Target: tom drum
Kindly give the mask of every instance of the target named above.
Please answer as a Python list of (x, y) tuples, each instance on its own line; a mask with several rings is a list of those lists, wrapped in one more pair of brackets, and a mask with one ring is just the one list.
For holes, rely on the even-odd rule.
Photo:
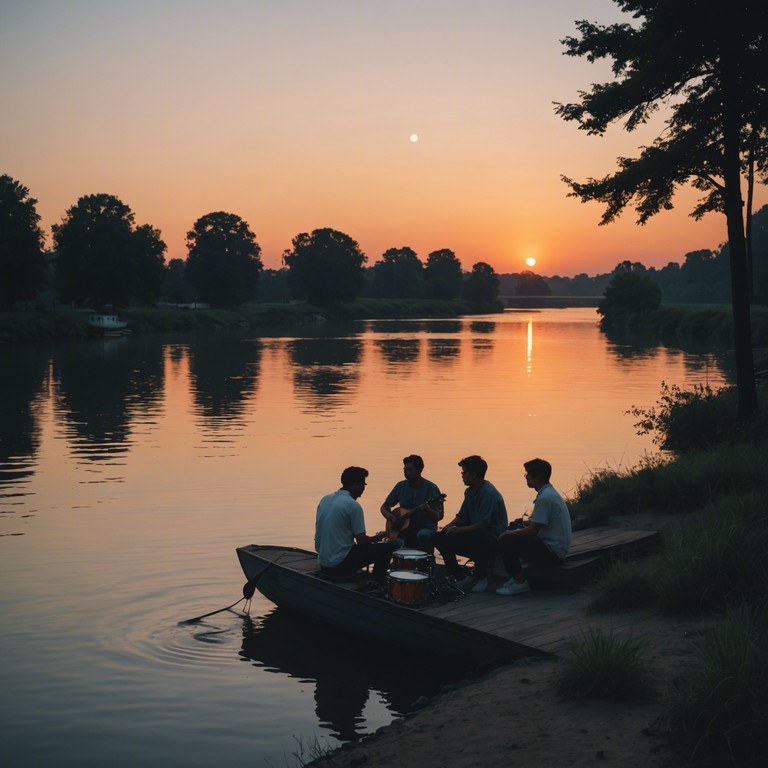
[(429, 578), (426, 574), (411, 570), (399, 570), (388, 573), (388, 597), (396, 602), (408, 605), (413, 605), (426, 602), (429, 596)]
[(393, 570), (410, 570), (417, 571), (428, 574), (432, 573), (432, 565), (434, 558), (428, 554), (420, 550), (403, 548), (393, 552), (392, 559), (392, 566)]

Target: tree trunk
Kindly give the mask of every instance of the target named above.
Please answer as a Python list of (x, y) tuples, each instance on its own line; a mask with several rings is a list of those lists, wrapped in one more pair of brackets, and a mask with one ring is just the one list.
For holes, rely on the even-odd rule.
[(726, 216), (730, 259), (731, 287), (738, 407), (737, 418), (746, 421), (758, 408), (751, 334), (750, 299), (749, 278), (743, 216), (743, 204), (740, 186), (741, 181), (739, 159), (739, 122), (733, 98), (728, 98), (728, 88), (724, 100), (723, 143), (724, 208)]

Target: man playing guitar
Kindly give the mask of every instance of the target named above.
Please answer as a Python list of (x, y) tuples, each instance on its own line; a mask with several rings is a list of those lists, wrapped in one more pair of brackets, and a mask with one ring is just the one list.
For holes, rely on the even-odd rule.
[(403, 460), (403, 468), (404, 480), (398, 482), (386, 498), (380, 509), (383, 516), (387, 521), (386, 527), (391, 540), (399, 539), (404, 547), (416, 549), (432, 554), (434, 550), (433, 539), (437, 531), (437, 524), (443, 517), (443, 501), (445, 497), (436, 484), (422, 477), (424, 465), (423, 459), (417, 455), (408, 455)]

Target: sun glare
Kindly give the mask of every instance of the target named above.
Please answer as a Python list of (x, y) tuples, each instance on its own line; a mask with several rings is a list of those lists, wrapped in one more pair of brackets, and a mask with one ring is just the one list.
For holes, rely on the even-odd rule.
[(529, 257), (525, 259), (525, 262), (527, 266), (532, 267), (536, 265), (536, 259), (533, 257)]
[(411, 142), (414, 143), (418, 142), (419, 138), (418, 134), (414, 134), (416, 133), (412, 134), (409, 136)]

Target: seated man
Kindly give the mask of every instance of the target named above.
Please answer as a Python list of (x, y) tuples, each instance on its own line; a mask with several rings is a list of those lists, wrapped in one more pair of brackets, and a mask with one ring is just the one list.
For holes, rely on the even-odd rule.
[(388, 530), (397, 532), (397, 537), (405, 547), (414, 548), (431, 554), (434, 549), (433, 540), (437, 530), (437, 523), (443, 518), (443, 508), (442, 495), (436, 484), (422, 477), (424, 465), (423, 459), (417, 455), (411, 455), (403, 458), (403, 472), (405, 480), (398, 481), (379, 509), (388, 523)]
[(399, 542), (376, 543), (387, 536), (384, 531), (370, 537), (366, 535), (363, 509), (357, 500), (364, 491), (368, 474), (366, 469), (352, 466), (345, 469), (341, 476), (341, 489), (322, 498), (317, 508), (315, 532), (315, 545), (321, 570), (332, 575), (343, 575), (350, 574), (367, 565), (373, 564), (373, 579), (379, 582), (384, 581), (392, 552), (400, 546)]
[(506, 531), (499, 536), (498, 545), (506, 569), (511, 578), (495, 592), (504, 596), (520, 594), (530, 590), (520, 560), (522, 556), (529, 564), (558, 565), (562, 563), (570, 548), (572, 530), (569, 511), (564, 500), (549, 482), (552, 470), (550, 463), (541, 459), (533, 459), (524, 464), (527, 486), (537, 491), (530, 523), (524, 528)]
[[(463, 459), (458, 463), (462, 468), (462, 480), (467, 487), (462, 505), (456, 517), (435, 536), (435, 546), (443, 557), (448, 574), (457, 579), (456, 586), (461, 589), (473, 585), (472, 592), (484, 592), (488, 586), (487, 575), (488, 564), (496, 549), (496, 540), (500, 533), (506, 529), (508, 524), (507, 514), (503, 498), (496, 488), (484, 478), (487, 470), (487, 462), (479, 456), (475, 455)], [(456, 558), (457, 553), (470, 558), (475, 562), (476, 579), (471, 576), (463, 577)]]

